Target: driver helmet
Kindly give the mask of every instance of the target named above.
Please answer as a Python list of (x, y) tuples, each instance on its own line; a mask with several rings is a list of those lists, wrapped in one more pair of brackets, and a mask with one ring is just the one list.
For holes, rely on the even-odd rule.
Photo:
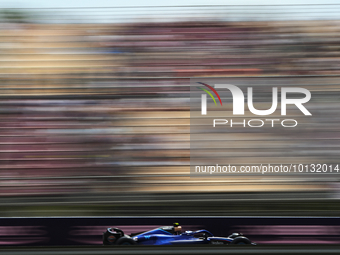
[(180, 223), (173, 223), (174, 231), (175, 232), (181, 232), (182, 228), (179, 224)]

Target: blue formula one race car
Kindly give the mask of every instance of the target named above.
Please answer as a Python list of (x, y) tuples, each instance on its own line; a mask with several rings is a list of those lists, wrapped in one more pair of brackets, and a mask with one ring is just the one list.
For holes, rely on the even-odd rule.
[(234, 233), (226, 237), (217, 237), (213, 235), (213, 234), (206, 230), (190, 231), (181, 232), (181, 227), (177, 222), (172, 226), (166, 226), (139, 233), (133, 233), (130, 235), (125, 235), (121, 229), (115, 228), (107, 228), (106, 232), (103, 233), (103, 244), (106, 245), (184, 245), (203, 244), (226, 245), (257, 245), (251, 242), (248, 238), (244, 236), (240, 233)]

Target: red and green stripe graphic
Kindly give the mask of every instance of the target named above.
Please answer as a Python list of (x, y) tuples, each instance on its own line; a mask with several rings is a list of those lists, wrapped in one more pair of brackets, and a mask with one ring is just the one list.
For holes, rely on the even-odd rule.
[[(200, 82), (196, 82), (203, 85), (210, 89), (210, 90), (214, 92), (214, 93), (218, 98), (221, 105), (222, 107), (222, 102), (220, 97), (216, 90), (211, 86), (207, 84)], [(202, 90), (206, 92), (213, 100), (215, 104), (216, 105), (217, 105), (216, 101), (214, 97), (211, 92), (210, 92), (206, 89), (199, 87), (197, 87), (197, 88)]]

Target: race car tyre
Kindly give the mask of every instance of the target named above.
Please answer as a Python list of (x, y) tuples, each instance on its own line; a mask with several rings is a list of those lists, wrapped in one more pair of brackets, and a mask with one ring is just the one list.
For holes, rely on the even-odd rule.
[(112, 233), (116, 232), (117, 233), (122, 237), (124, 236), (124, 233), (121, 229), (117, 228), (108, 228), (108, 232)]
[(114, 245), (116, 243), (117, 239), (117, 237), (113, 235), (109, 232), (108, 231), (105, 233), (103, 233), (103, 245)]
[(236, 237), (231, 243), (233, 245), (246, 245), (251, 244), (251, 241), (247, 238), (243, 236), (238, 236), (240, 237)]
[(122, 237), (118, 239), (117, 244), (118, 245), (134, 245), (138, 244), (131, 238), (127, 237)]
[(110, 243), (107, 239), (107, 237), (104, 233), (103, 238), (103, 245), (110, 245), (113, 243)]

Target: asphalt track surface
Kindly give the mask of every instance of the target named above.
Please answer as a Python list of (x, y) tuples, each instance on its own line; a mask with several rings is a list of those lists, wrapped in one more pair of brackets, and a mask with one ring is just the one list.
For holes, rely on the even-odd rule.
[(82, 246), (36, 247), (0, 247), (0, 255), (42, 255), (46, 254), (51, 255), (60, 255), (64, 254), (77, 255), (104, 255), (108, 254), (121, 255), (154, 255), (158, 254), (165, 255), (194, 255), (234, 254), (240, 255), (251, 254), (257, 255), (262, 254), (324, 254), (322, 255), (331, 254), (340, 254), (340, 245), (288, 245), (284, 246), (265, 245), (261, 246), (233, 246), (235, 247), (227, 246), (179, 246), (174, 247), (172, 246), (134, 246), (132, 247), (128, 246), (122, 247), (86, 246), (87, 247)]

